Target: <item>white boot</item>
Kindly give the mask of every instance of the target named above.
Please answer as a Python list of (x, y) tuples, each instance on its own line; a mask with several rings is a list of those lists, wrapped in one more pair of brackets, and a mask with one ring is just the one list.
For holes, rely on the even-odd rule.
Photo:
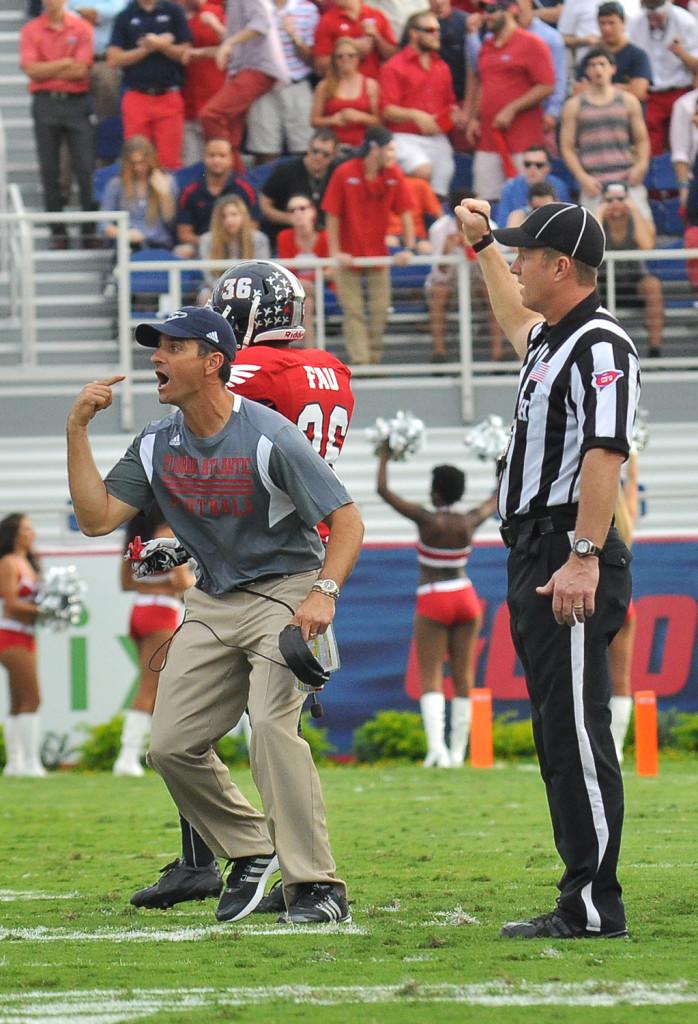
[(471, 702), (469, 697), (453, 697), (451, 705), (450, 755), (452, 766), (457, 767), (463, 765), (469, 738), (471, 722)]
[(16, 719), (24, 763), (21, 774), (26, 777), (45, 777), (47, 773), (41, 761), (40, 754), (40, 735), (39, 716), (38, 712), (17, 714)]
[(611, 721), (611, 731), (618, 759), (619, 764), (623, 764), (623, 749), (633, 707), (633, 698), (629, 696), (613, 696), (610, 701)]
[(427, 692), (420, 697), (420, 705), (428, 749), (426, 757), (423, 763), (423, 767), (450, 767), (451, 763), (449, 753), (445, 743), (445, 699), (442, 693), (436, 692)]
[(113, 767), (113, 774), (117, 776), (141, 777), (145, 774), (141, 761), (144, 752), (146, 736), (150, 731), (152, 716), (146, 712), (130, 709), (125, 712), (121, 741), (121, 748), (117, 759)]
[(4, 736), (6, 756), (6, 763), (3, 772), (3, 776), (14, 777), (25, 775), (25, 763), (17, 716), (9, 715), (5, 722), (4, 731)]

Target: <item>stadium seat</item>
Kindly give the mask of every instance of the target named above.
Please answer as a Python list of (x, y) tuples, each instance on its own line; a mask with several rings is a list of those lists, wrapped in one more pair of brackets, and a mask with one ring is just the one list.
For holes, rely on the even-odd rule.
[(175, 181), (176, 192), (178, 197), (186, 187), (200, 178), (204, 171), (204, 165), (201, 160), (195, 163), (178, 169), (172, 173)]
[(678, 185), (670, 153), (666, 152), (651, 158), (649, 169), (645, 179), (645, 185), (652, 199), (664, 199), (677, 196), (678, 190)]
[(579, 191), (579, 186), (574, 176), (568, 168), (564, 161), (558, 157), (552, 157), (550, 161), (552, 174), (564, 181), (567, 185), (573, 198), (577, 196)]
[[(686, 281), (688, 278), (687, 265), (685, 260), (650, 260), (646, 260), (646, 268), (648, 273), (654, 275), (664, 281)], [(658, 246), (659, 249), (674, 250), (684, 248), (683, 237), (666, 245)]]
[(265, 183), (273, 170), (281, 164), (294, 157), (282, 156), (275, 160), (253, 167), (248, 168), (243, 176), (245, 180), (250, 183), (257, 193), (262, 190)]
[(95, 154), (97, 159), (101, 161), (115, 161), (120, 157), (123, 145), (123, 125), (121, 116), (106, 117), (103, 121), (97, 123), (95, 134)]
[(101, 204), (106, 186), (110, 179), (120, 172), (120, 164), (118, 161), (108, 166), (97, 168), (93, 173), (93, 196), (95, 201), (99, 206)]
[[(135, 294), (160, 295), (167, 294), (169, 290), (169, 275), (167, 271), (140, 271), (132, 270), (130, 275), (131, 281), (131, 291)], [(150, 248), (131, 253), (130, 264), (147, 261), (159, 261), (178, 262), (177, 257), (169, 250), (161, 248)], [(202, 275), (200, 271), (192, 270), (184, 270), (181, 275), (181, 284), (183, 299), (190, 296), (198, 290), (202, 283)]]

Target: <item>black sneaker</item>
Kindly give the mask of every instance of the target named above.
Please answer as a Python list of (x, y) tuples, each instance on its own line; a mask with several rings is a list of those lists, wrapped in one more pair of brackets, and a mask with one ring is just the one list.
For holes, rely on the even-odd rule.
[(133, 906), (149, 909), (166, 909), (182, 902), (219, 896), (223, 885), (222, 878), (218, 864), (215, 860), (205, 867), (193, 867), (187, 864), (180, 858), (161, 868), (161, 876), (155, 884), (134, 893), (129, 901)]
[(232, 862), (232, 866), (222, 895), (216, 911), (216, 919), (223, 921), (235, 921), (244, 918), (256, 909), (263, 897), (267, 881), (279, 868), (279, 862), (275, 853), (268, 855), (243, 858), (239, 858)]
[(278, 880), (272, 887), (268, 894), (263, 898), (255, 909), (253, 913), (273, 913), (280, 914), (285, 913), (286, 907), (283, 890), (283, 884), (282, 880)]
[(318, 883), (308, 883), (302, 887), (300, 895), (286, 913), (281, 914), (277, 923), (298, 924), (327, 923), (351, 923), (351, 915), (346, 898), (341, 888), (337, 885)]
[(626, 929), (610, 932), (598, 932), (590, 931), (562, 917), (557, 910), (546, 914), (535, 917), (528, 921), (512, 922), (504, 925), (500, 931), (500, 937), (509, 938), (537, 938), (560, 939), (600, 938), (612, 939), (629, 937)]

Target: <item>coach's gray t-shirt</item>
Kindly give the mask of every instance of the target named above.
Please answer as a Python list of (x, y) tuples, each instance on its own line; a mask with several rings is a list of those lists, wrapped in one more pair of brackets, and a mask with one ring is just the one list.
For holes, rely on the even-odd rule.
[(318, 456), (296, 426), (276, 412), (237, 395), (228, 424), (217, 435), (201, 438), (188, 431), (180, 410), (146, 426), (104, 480), (109, 493), (129, 505), (145, 511), (156, 500), (177, 539), (197, 559), (201, 575), (197, 585), (210, 595), (221, 594), (266, 575), (302, 573), (322, 566), (323, 548), (314, 525), (352, 499), (322, 458)]

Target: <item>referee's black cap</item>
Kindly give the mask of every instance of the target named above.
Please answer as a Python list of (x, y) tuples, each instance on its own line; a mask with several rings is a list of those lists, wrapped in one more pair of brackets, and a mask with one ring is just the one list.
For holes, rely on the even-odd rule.
[(552, 248), (592, 267), (599, 267), (603, 260), (605, 248), (605, 234), (599, 221), (585, 208), (576, 204), (558, 203), (547, 204), (536, 209), (517, 227), (496, 229), (492, 232), (496, 240), (504, 245), (516, 248)]

